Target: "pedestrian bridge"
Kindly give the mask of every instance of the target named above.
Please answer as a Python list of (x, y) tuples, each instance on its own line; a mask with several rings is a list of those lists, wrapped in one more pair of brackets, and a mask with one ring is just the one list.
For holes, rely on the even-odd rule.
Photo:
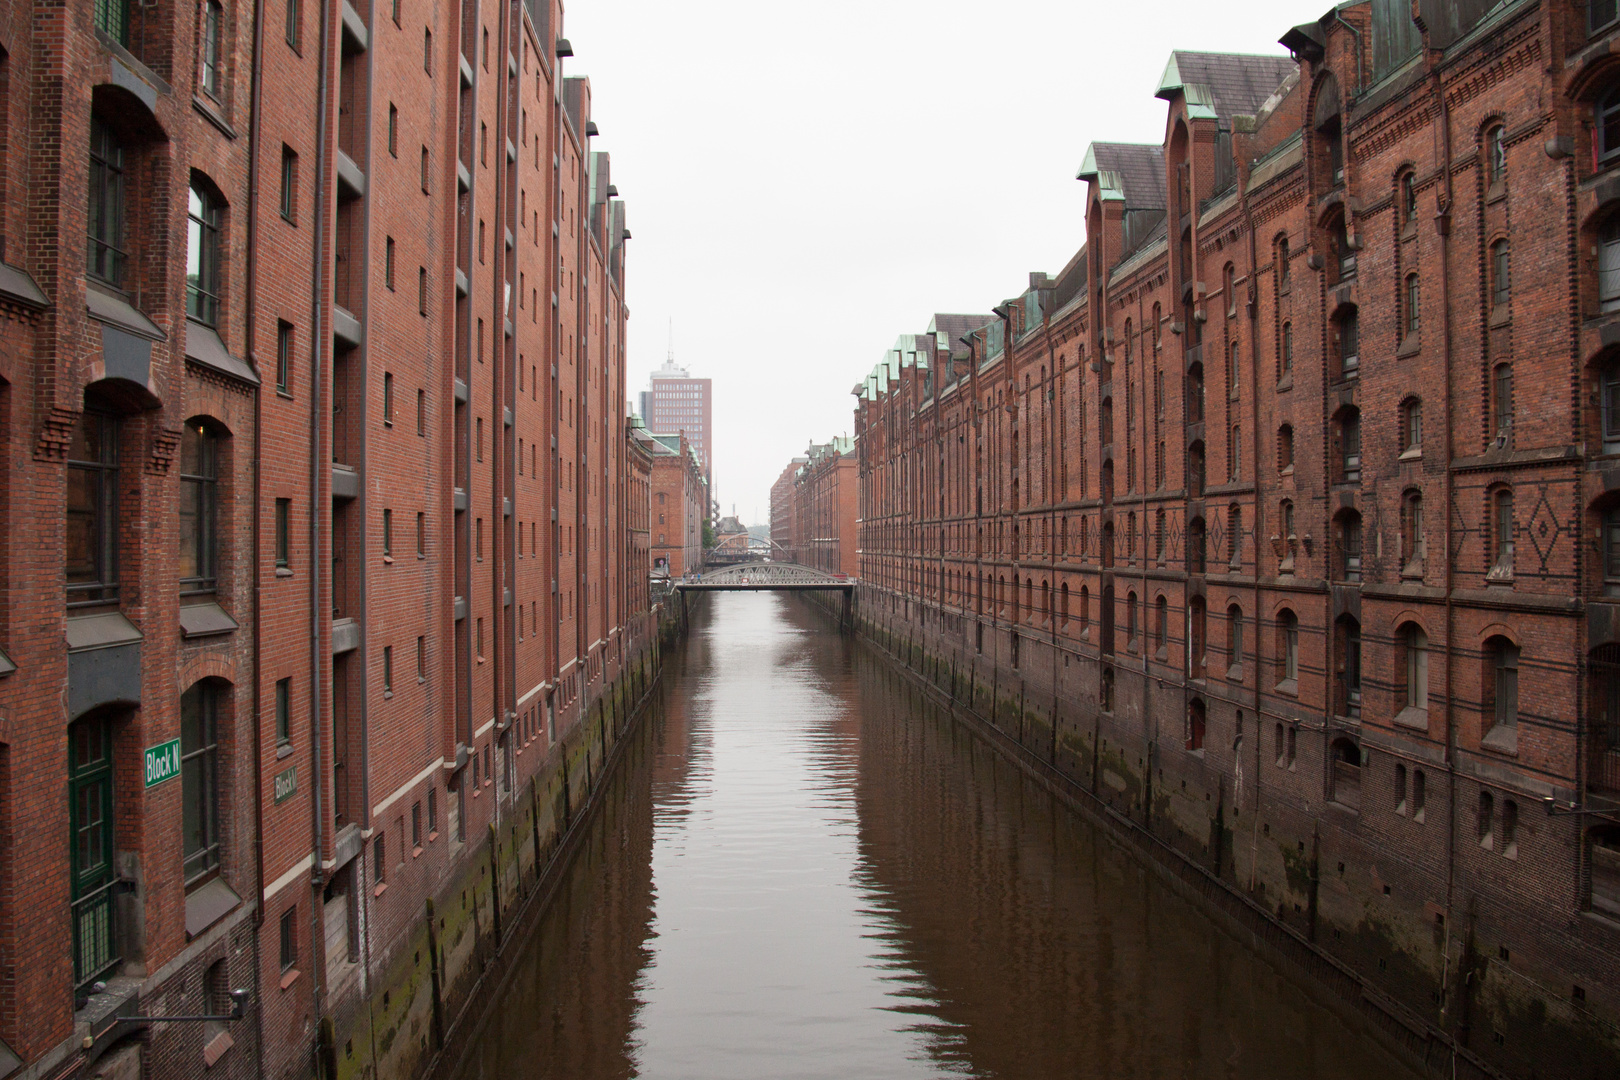
[(835, 576), (800, 564), (772, 562), (750, 562), (717, 568), (694, 580), (677, 582), (674, 587), (680, 592), (714, 591), (790, 591), (839, 590), (848, 595), (854, 591), (855, 581), (845, 576)]

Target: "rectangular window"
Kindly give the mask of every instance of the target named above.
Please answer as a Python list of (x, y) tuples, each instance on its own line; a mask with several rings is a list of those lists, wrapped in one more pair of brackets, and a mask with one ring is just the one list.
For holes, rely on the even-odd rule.
[(291, 382), (293, 371), (294, 330), (292, 325), (285, 321), (278, 321), (277, 346), (276, 389), (278, 393), (290, 395)]
[(475, 654), (481, 662), (483, 659), (483, 619), (479, 617), (476, 621), (476, 629)]
[(420, 175), (421, 188), (424, 193), (428, 193), (430, 189), (429, 183), (430, 179), (430, 160), (428, 148), (424, 145), (421, 149), (421, 177)]
[(383, 555), (392, 556), (392, 510), (385, 508), (383, 512)]
[(423, 316), (428, 315), (428, 289), (427, 272), (425, 267), (419, 267), (419, 313)]
[(428, 829), (430, 837), (437, 832), (438, 827), (437, 810), (437, 794), (436, 787), (430, 787), (427, 800), (428, 820)]
[(212, 592), (216, 589), (218, 452), (217, 439), (197, 422), (187, 424), (182, 434), (181, 444), (179, 516), (181, 540), (178, 567), (182, 595)]
[(1594, 33), (1614, 22), (1620, 11), (1620, 5), (1614, 0), (1588, 0), (1588, 20), (1589, 32)]
[(295, 905), (283, 914), (280, 921), (280, 967), (283, 972), (291, 970), (298, 963), (297, 936), (297, 906)]
[(66, 543), (66, 568), (67, 599), (70, 606), (117, 601), (118, 597), (118, 568), (117, 564), (119, 472), (118, 465), (119, 422), (114, 417), (86, 411), (74, 429), (67, 453)]
[(419, 389), (417, 395), (416, 425), (416, 429), (419, 436), (425, 436), (425, 390)]
[(275, 565), (278, 570), (290, 568), (290, 499), (278, 498), (275, 502)]
[(182, 820), (183, 878), (188, 887), (218, 869), (220, 860), (217, 718), (221, 684), (214, 681), (198, 681), (181, 697), (180, 715), (182, 792), (183, 807)]
[(383, 650), (383, 683), (385, 692), (391, 692), (393, 685), (393, 646), (385, 646)]
[(424, 69), (430, 76), (432, 73), (432, 56), (433, 42), (431, 29), (424, 29)]
[(1496, 725), (1511, 727), (1517, 723), (1519, 649), (1511, 645), (1500, 644), (1496, 646), (1494, 692), (1494, 721)]
[(373, 881), (379, 885), (385, 883), (386, 877), (385, 834), (379, 834), (373, 840)]
[(388, 118), (387, 144), (390, 155), (397, 158), (398, 154), (397, 140), (398, 130), (398, 108), (390, 103)]
[(415, 802), (412, 807), (411, 822), (412, 847), (419, 850), (422, 846), (422, 808), (420, 802)]
[(204, 6), (201, 56), (200, 61), (200, 82), (205, 93), (217, 100), (222, 96), (223, 80), (221, 67), (223, 60), (223, 10), (217, 0), (207, 0)]
[(419, 635), (416, 640), (416, 670), (418, 683), (426, 683), (426, 669), (425, 636)]
[(385, 242), (385, 285), (391, 291), (395, 291), (395, 278), (396, 246), (394, 238), (388, 236)]
[(277, 746), (289, 743), (291, 739), (291, 678), (287, 677), (277, 681), (275, 685), (275, 712)]
[(476, 455), (476, 460), (482, 462), (484, 457), (483, 421), (481, 417), (476, 419), (476, 441), (475, 445)]
[(418, 557), (425, 557), (425, 512), (417, 512), (416, 517), (416, 553)]
[(280, 213), (283, 218), (292, 223), (296, 223), (297, 188), (298, 172), (298, 155), (289, 147), (283, 144), (281, 163)]
[(482, 518), (477, 518), (475, 522), (475, 555), (478, 561), (482, 561), (483, 557), (483, 523)]
[(92, 116), (89, 185), (87, 268), (89, 275), (117, 287), (121, 285), (126, 256), (124, 245), (125, 217), (124, 165), (123, 148), (112, 131)]

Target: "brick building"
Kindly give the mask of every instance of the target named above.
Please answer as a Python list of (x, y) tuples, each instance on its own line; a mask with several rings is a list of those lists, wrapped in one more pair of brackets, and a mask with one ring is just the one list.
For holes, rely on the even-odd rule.
[(1620, 34), (1613, 4), (1371, 2), (1343, 5), (1283, 35), (1290, 57), (1173, 53), (1156, 87), (1168, 110), (1162, 139), (1144, 144), (1094, 144), (1084, 152), (1086, 243), (1055, 277), (1039, 273), (983, 327), (895, 349), (860, 386), (862, 620), (879, 639), (922, 648), (920, 668), (1073, 779), (1355, 977), (1412, 1038), (1456, 1046), (1459, 1061), (1519, 1075), (1586, 1075), (1615, 1069), (1620, 1002), (1619, 625), (1620, 529), (1609, 450), (1620, 450), (1620, 371), (1611, 309), (1620, 305), (1620, 72), (1609, 55)]
[(710, 502), (701, 464), (685, 435), (653, 435), (650, 493), (651, 499), (649, 528), (653, 536), (651, 547), (654, 573), (678, 578), (688, 573), (701, 572), (703, 561), (703, 525)]
[[(0, 1076), (293, 1076), (337, 1067), (408, 1076), (436, 1049), (430, 988), (453, 1011), (474, 987), (489, 911), (510, 899), (568, 822), (645, 677), (648, 609), (644, 552), (649, 470), (623, 429), (626, 216), (594, 136), (589, 82), (562, 76), (561, 4), (269, 3), (11, 4), (0, 16), (0, 432), (8, 452), (0, 500), (0, 834), (33, 839), (0, 850)], [(225, 1013), (234, 988), (249, 990), (242, 1021), (152, 1024), (145, 1016)]]
[(771, 558), (786, 561), (795, 558), (795, 529), (794, 516), (795, 494), (795, 476), (798, 470), (808, 459), (803, 456), (797, 456), (790, 460), (770, 489), (770, 536), (772, 544)]
[(855, 439), (840, 435), (822, 444), (811, 444), (795, 476), (792, 518), (795, 535), (792, 546), (795, 562), (833, 574), (858, 575), (858, 537), (859, 469)]

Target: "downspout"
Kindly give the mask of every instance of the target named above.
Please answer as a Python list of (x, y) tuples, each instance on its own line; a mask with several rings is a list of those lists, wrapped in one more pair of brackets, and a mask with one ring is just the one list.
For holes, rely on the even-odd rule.
[[(312, 261), (311, 400), (309, 529), (310, 591), (309, 636), (310, 641), (312, 886), (319, 890), (325, 883), (322, 862), (323, 821), (323, 767), (321, 753), (321, 627), (322, 623), (320, 533), (323, 461), (321, 443), (324, 333), (323, 308), (325, 253), (325, 177), (328, 130), (328, 91), (330, 79), (330, 44), (331, 0), (321, 0), (316, 152), (312, 240), (314, 257)], [(324, 988), (321, 965), (312, 965), (313, 1029), (318, 1031), (323, 1016)], [(311, 948), (323, 938), (320, 911), (312, 895), (310, 918)]]
[[(1456, 771), (1456, 737), (1453, 702), (1454, 636), (1454, 573), (1452, 553), (1452, 516), (1449, 510), (1453, 502), (1452, 336), (1449, 269), (1451, 212), (1453, 201), (1449, 106), (1438, 69), (1433, 69), (1432, 84), (1437, 101), (1440, 127), (1443, 190), (1437, 207), (1436, 222), (1441, 262), (1440, 284), (1441, 294), (1444, 442), (1444, 517), (1445, 665), (1444, 696), (1445, 757), (1448, 786), (1447, 851), (1445, 903), (1445, 945), (1442, 960), (1441, 1009), (1442, 1024), (1451, 1012), (1449, 988), (1456, 859), (1457, 776)], [(1450, 1035), (1452, 1054), (1456, 1052), (1455, 1034)]]
[(1249, 290), (1253, 299), (1248, 303), (1251, 369), (1250, 376), (1251, 404), (1256, 412), (1251, 426), (1252, 466), (1255, 470), (1254, 509), (1251, 531), (1254, 538), (1253, 610), (1254, 689), (1252, 695), (1252, 711), (1255, 727), (1255, 761), (1254, 776), (1255, 808), (1251, 829), (1251, 861), (1249, 891), (1253, 893), (1255, 882), (1261, 802), (1262, 752), (1264, 726), (1261, 720), (1261, 684), (1260, 661), (1262, 613), (1261, 575), (1260, 570), (1262, 522), (1259, 478), (1264, 444), (1261, 436), (1259, 420), (1260, 317), (1258, 283), (1258, 254), (1252, 210), (1245, 176), (1242, 205), (1249, 250)]
[[(259, 934), (264, 922), (265, 901), (262, 728), (262, 646), (261, 588), (262, 558), (262, 381), (254, 400), (254, 432), (252, 525), (253, 593), (253, 692), (254, 860), (257, 901), (251, 924), (255, 940), (252, 959), (255, 994), (263, 990)], [(256, 310), (256, 252), (259, 187), (259, 152), (262, 123), (262, 101), (263, 4), (255, 4), (253, 21), (251, 115), (249, 130), (249, 182), (246, 235), (247, 258), (245, 272), (246, 316), (245, 334), (250, 362), (257, 369), (255, 344)], [(254, 1009), (256, 1073), (265, 1075), (263, 1001)]]

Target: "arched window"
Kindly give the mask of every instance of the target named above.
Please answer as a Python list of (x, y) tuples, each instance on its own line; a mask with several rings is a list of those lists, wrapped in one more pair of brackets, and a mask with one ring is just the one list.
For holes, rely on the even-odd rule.
[(218, 869), (220, 861), (218, 758), (218, 717), (227, 687), (217, 680), (207, 679), (194, 684), (181, 697), (181, 759), (183, 786), (182, 845), (185, 883), (190, 885)]
[(1488, 791), (1480, 791), (1478, 798), (1478, 807), (1476, 820), (1477, 834), (1481, 847), (1488, 850), (1494, 847), (1495, 812), (1493, 795)]
[(1099, 701), (1101, 709), (1105, 712), (1112, 712), (1114, 708), (1114, 698), (1115, 680), (1113, 668), (1104, 668), (1101, 674), (1099, 693)]
[(1291, 322), (1284, 322), (1281, 328), (1280, 343), (1280, 363), (1279, 378), (1291, 374), (1293, 357), (1293, 338)]
[(182, 595), (214, 592), (217, 584), (218, 512), (219, 499), (217, 493), (219, 474), (220, 440), (201, 419), (193, 419), (185, 425), (181, 436), (180, 475), (181, 487), (179, 503), (180, 545), (178, 568)]
[(1189, 448), (1187, 456), (1187, 486), (1189, 498), (1200, 498), (1205, 494), (1206, 478), (1204, 445), (1201, 440), (1193, 443)]
[(1185, 747), (1188, 751), (1203, 752), (1207, 723), (1207, 709), (1202, 699), (1194, 698), (1188, 703), (1186, 719)]
[(1341, 616), (1335, 625), (1335, 649), (1336, 713), (1342, 716), (1356, 716), (1360, 714), (1361, 698), (1361, 630), (1359, 622), (1351, 616)]
[(1520, 658), (1520, 649), (1505, 637), (1494, 636), (1485, 643), (1487, 674), (1484, 697), (1485, 705), (1485, 718), (1490, 728), (1489, 735), (1512, 732), (1516, 729), (1518, 716), (1518, 673)]
[(1339, 555), (1340, 581), (1357, 582), (1361, 580), (1362, 562), (1362, 522), (1359, 514), (1354, 511), (1344, 511), (1335, 522)]
[(1342, 279), (1355, 274), (1357, 263), (1356, 251), (1349, 234), (1346, 217), (1341, 213), (1335, 217), (1330, 227), (1330, 231), (1334, 245), (1338, 275)]
[(1397, 631), (1397, 642), (1400, 654), (1396, 676), (1401, 680), (1397, 704), (1406, 722), (1427, 726), (1429, 644), (1425, 632), (1414, 623), (1406, 623)]
[(1089, 596), (1089, 586), (1082, 585), (1079, 598), (1079, 618), (1082, 636), (1089, 635), (1090, 621)]
[(1227, 631), (1228, 675), (1233, 676), (1238, 674), (1244, 659), (1245, 646), (1244, 637), (1244, 623), (1242, 609), (1236, 604), (1231, 604), (1227, 611)]
[(1604, 453), (1620, 453), (1620, 354), (1612, 354), (1605, 358), (1597, 373), (1598, 392)]
[(1133, 649), (1137, 646), (1138, 626), (1137, 594), (1133, 591), (1129, 591), (1126, 602), (1127, 612), (1127, 643)]
[(1414, 172), (1408, 170), (1401, 175), (1399, 183), (1401, 214), (1401, 222), (1404, 230), (1415, 230), (1417, 222), (1417, 190)]
[(1359, 809), (1361, 788), (1361, 749), (1350, 739), (1342, 738), (1334, 741), (1330, 749), (1333, 771), (1331, 777), (1331, 797), (1334, 802), (1352, 809)]
[(1394, 809), (1397, 814), (1405, 816), (1408, 810), (1408, 771), (1406, 765), (1397, 762), (1394, 772), (1393, 792), (1395, 803)]
[(1070, 618), (1070, 592), (1069, 585), (1065, 582), (1060, 587), (1059, 593), (1060, 605), (1060, 628), (1067, 628)]
[(1406, 275), (1404, 293), (1403, 343), (1409, 340), (1415, 342), (1421, 326), (1420, 291), (1420, 281), (1417, 273), (1413, 272)]
[(1229, 318), (1237, 314), (1237, 299), (1234, 282), (1235, 276), (1233, 264), (1227, 262), (1223, 271), (1223, 293), (1226, 304), (1226, 312)]
[(120, 480), (119, 463), (120, 421), (112, 414), (94, 409), (88, 403), (72, 433), (67, 451), (66, 543), (65, 562), (67, 601), (70, 607), (118, 600), (118, 511)]
[(1198, 362), (1189, 367), (1187, 377), (1187, 423), (1192, 424), (1200, 423), (1204, 420), (1205, 408), (1204, 377), (1202, 365)]
[(1278, 636), (1277, 658), (1279, 669), (1279, 682), (1295, 682), (1298, 678), (1299, 644), (1299, 630), (1297, 617), (1291, 610), (1285, 609), (1279, 613), (1277, 620)]
[(1187, 538), (1187, 572), (1194, 575), (1206, 573), (1207, 547), (1207, 537), (1204, 519), (1195, 517), (1188, 523)]
[(1488, 129), (1485, 135), (1485, 155), (1486, 176), (1488, 187), (1494, 187), (1505, 182), (1507, 171), (1505, 140), (1505, 130), (1503, 125), (1497, 124)]
[(1612, 212), (1603, 224), (1599, 235), (1598, 260), (1598, 288), (1600, 307), (1603, 312), (1620, 309), (1620, 212)]
[(126, 228), (125, 173), (125, 148), (113, 130), (96, 117), (92, 117), (89, 181), (87, 268), (89, 275), (117, 287), (122, 287), (127, 256), (124, 249)]
[(1188, 600), (1187, 611), (1188, 623), (1187, 646), (1187, 673), (1190, 678), (1201, 679), (1205, 677), (1207, 648), (1207, 610), (1205, 600), (1200, 596), (1195, 596)]
[(1492, 560), (1488, 577), (1495, 579), (1512, 579), (1515, 551), (1515, 527), (1513, 493), (1511, 489), (1503, 487), (1491, 493), (1489, 504), (1491, 514)]
[(1278, 429), (1277, 452), (1278, 470), (1280, 474), (1290, 474), (1294, 468), (1294, 435), (1292, 425), (1283, 423)]
[(220, 231), (223, 214), (221, 201), (195, 179), (189, 189), (186, 293), (188, 317), (210, 326), (218, 323), (221, 286), (221, 254)]
[(1291, 282), (1290, 245), (1286, 235), (1277, 237), (1276, 245), (1277, 283), (1280, 291), (1288, 291)]
[(1503, 306), (1508, 304), (1511, 296), (1510, 252), (1508, 238), (1500, 238), (1491, 245), (1491, 284), (1493, 305)]
[(1336, 424), (1338, 476), (1334, 479), (1339, 483), (1354, 484), (1359, 483), (1361, 478), (1361, 440), (1359, 410), (1351, 406), (1341, 411)]
[(1240, 425), (1234, 423), (1230, 429), (1228, 445), (1228, 480), (1235, 482), (1241, 477), (1241, 436)]
[(1403, 573), (1421, 575), (1426, 551), (1424, 512), (1422, 493), (1414, 489), (1404, 493), (1402, 498), (1401, 533)]
[(1422, 430), (1422, 404), (1420, 399), (1409, 398), (1402, 403), (1400, 411), (1399, 440), (1401, 455), (1421, 455)]
[(1332, 326), (1335, 354), (1339, 377), (1346, 379), (1357, 376), (1359, 368), (1359, 321), (1357, 309), (1352, 305), (1348, 305), (1335, 316)]
[(1492, 374), (1492, 407), (1497, 443), (1499, 448), (1511, 446), (1512, 432), (1515, 415), (1513, 389), (1513, 376), (1511, 364), (1504, 363), (1496, 366)]
[(1156, 648), (1162, 656), (1167, 654), (1168, 614), (1168, 602), (1166, 596), (1161, 593), (1157, 598), (1155, 604), (1155, 628)]
[(1292, 572), (1297, 539), (1294, 507), (1291, 500), (1282, 500), (1279, 507), (1279, 515), (1281, 532), (1273, 538), (1273, 544), (1280, 544), (1280, 564), (1279, 569), (1283, 572)]
[(1235, 340), (1230, 343), (1228, 369), (1228, 397), (1232, 400), (1237, 400), (1239, 396), (1241, 361), (1240, 341)]
[(1241, 565), (1243, 532), (1242, 525), (1242, 512), (1240, 507), (1234, 504), (1229, 506), (1227, 518), (1227, 537), (1228, 565), (1230, 569), (1237, 570)]

